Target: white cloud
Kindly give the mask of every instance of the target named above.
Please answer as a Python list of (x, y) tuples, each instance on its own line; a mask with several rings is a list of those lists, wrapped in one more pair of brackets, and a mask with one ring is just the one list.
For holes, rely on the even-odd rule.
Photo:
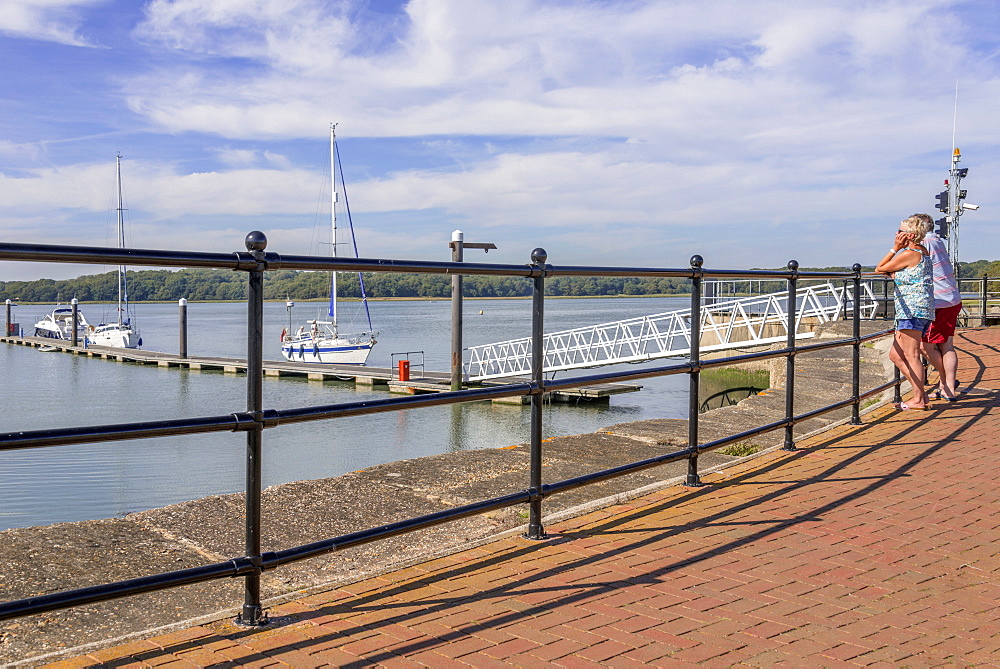
[(13, 36), (77, 46), (91, 46), (90, 42), (79, 34), (81, 9), (103, 3), (108, 0), (4, 0), (0, 5), (0, 32)]
[[(141, 33), (148, 39), (204, 55), (238, 57), (251, 64), (233, 74), (193, 63), (185, 74), (154, 72), (129, 84), (131, 107), (170, 131), (215, 132), (231, 138), (312, 136), (317, 123), (332, 116), (350, 126), (353, 136), (415, 136), (439, 134), (610, 135), (649, 137), (671, 142), (679, 136), (731, 141), (737, 133), (755, 134), (829, 115), (830, 104), (854, 96), (888, 94), (899, 110), (919, 103), (929, 91), (948, 96), (955, 69), (965, 57), (953, 22), (940, 14), (941, 2), (888, 3), (859, 6), (828, 1), (796, 5), (776, 0), (754, 3), (753, 13), (731, 1), (663, 3), (539, 3), (522, 0), (501, 5), (485, 0), (413, 0), (407, 7), (408, 22), (379, 26), (352, 24), (344, 4), (326, 4), (313, 0), (204, 3), (193, 0), (151, 2)], [(360, 28), (385, 30), (391, 46), (375, 54), (364, 49)]]
[[(130, 195), (137, 209), (155, 213), (146, 232), (155, 237), (159, 220), (184, 230), (184, 239), (214, 245), (249, 226), (269, 226), (280, 244), (301, 245), (319, 179), (284, 140), (321, 141), (328, 121), (339, 121), (350, 138), (402, 138), (441, 157), (431, 168), (400, 169), (410, 156), (395, 155), (390, 173), (377, 168), (350, 186), (352, 207), (375, 222), (361, 232), (379, 255), (441, 254), (439, 246), (455, 227), (479, 229), (510, 246), (527, 240), (551, 247), (552, 256), (585, 264), (619, 249), (621, 263), (638, 256), (655, 265), (658, 246), (712, 244), (720, 258), (752, 254), (755, 263), (783, 264), (795, 242), (830, 255), (857, 251), (846, 230), (829, 242), (824, 228), (859, 225), (864, 228), (929, 203), (948, 165), (955, 80), (961, 79), (960, 135), (987, 154), (1000, 140), (993, 118), (1000, 101), (996, 38), (962, 39), (971, 28), (1000, 16), (991, 3), (953, 0), (810, 1), (679, 0), (668, 2), (411, 0), (401, 12), (381, 14), (359, 0), (151, 0), (134, 35), (148, 54), (145, 67), (120, 75), (127, 106), (162, 136), (197, 139), (199, 150), (217, 160), (212, 169), (169, 161), (137, 167)], [(1, 176), (0, 187), (18, 192), (6, 215), (27, 217), (52, 205), (81, 215), (107, 207), (93, 195), (107, 192), (106, 166), (72, 165)], [(28, 160), (14, 144), (0, 142), (0, 154)], [(973, 174), (996, 173), (981, 157)], [(378, 150), (396, 151), (401, 144), (382, 140)]]

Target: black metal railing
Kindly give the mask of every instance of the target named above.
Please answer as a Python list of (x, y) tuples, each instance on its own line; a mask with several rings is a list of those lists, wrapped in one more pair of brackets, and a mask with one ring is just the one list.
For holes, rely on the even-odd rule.
[[(545, 539), (542, 515), (543, 501), (551, 495), (672, 462), (688, 460), (686, 485), (699, 486), (698, 455), (784, 428), (784, 450), (795, 450), (793, 429), (798, 423), (850, 406), (852, 424), (860, 424), (861, 401), (894, 386), (898, 402), (900, 378), (861, 392), (860, 386), (860, 346), (889, 333), (889, 329), (862, 336), (860, 299), (851, 308), (852, 337), (797, 346), (795, 300), (788, 300), (786, 348), (704, 360), (699, 355), (702, 285), (705, 279), (783, 280), (792, 296), (799, 280), (839, 280), (851, 283), (856, 297), (861, 295), (861, 266), (856, 264), (850, 272), (801, 272), (794, 260), (783, 271), (704, 269), (701, 256), (694, 256), (688, 269), (551, 266), (543, 249), (534, 249), (528, 265), (518, 265), (290, 256), (266, 252), (266, 237), (258, 231), (246, 236), (246, 252), (223, 254), (0, 243), (0, 260), (232, 269), (248, 273), (246, 411), (217, 416), (28, 431), (0, 434), (0, 451), (225, 431), (246, 433), (245, 555), (214, 564), (0, 603), (0, 620), (8, 619), (220, 578), (244, 577), (244, 603), (236, 621), (253, 627), (268, 622), (261, 603), (260, 580), (262, 572), (288, 563), (522, 503), (529, 505), (528, 540)], [(521, 277), (532, 281), (532, 374), (529, 381), (486, 388), (470, 388), (430, 395), (419, 395), (278, 410), (264, 408), (262, 399), (263, 357), (263, 279), (266, 272), (278, 269), (491, 275)], [(264, 431), (289, 424), (517, 396), (530, 397), (530, 465), (524, 491), (274, 552), (261, 553), (261, 466)], [(545, 381), (542, 372), (545, 279), (553, 276), (673, 277), (691, 280), (691, 350), (686, 362)], [(542, 482), (542, 395), (607, 382), (632, 381), (676, 374), (690, 375), (688, 447), (632, 463), (555, 482)], [(699, 380), (702, 369), (781, 357), (787, 358), (785, 415), (781, 420), (706, 443), (699, 443)], [(841, 346), (852, 346), (852, 396), (821, 408), (796, 415), (794, 402), (795, 356)]]
[(959, 288), (964, 296), (969, 296), (969, 304), (964, 305), (961, 319), (964, 324), (969, 325), (973, 322), (978, 320), (980, 326), (986, 327), (989, 323), (990, 306), (994, 307), (993, 320), (1000, 319), (1000, 279), (984, 275), (980, 277), (970, 277), (958, 279)]

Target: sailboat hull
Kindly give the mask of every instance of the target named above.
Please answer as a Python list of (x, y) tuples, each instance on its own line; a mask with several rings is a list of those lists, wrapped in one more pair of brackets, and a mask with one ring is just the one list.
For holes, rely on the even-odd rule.
[(137, 348), (141, 346), (141, 339), (138, 333), (132, 330), (129, 326), (114, 324), (107, 325), (99, 325), (93, 332), (88, 335), (88, 342), (93, 345), (121, 348)]
[(314, 341), (310, 338), (283, 342), (281, 350), (284, 359), (294, 362), (324, 364), (365, 365), (375, 341), (371, 340), (359, 343), (353, 343), (347, 340), (320, 338)]

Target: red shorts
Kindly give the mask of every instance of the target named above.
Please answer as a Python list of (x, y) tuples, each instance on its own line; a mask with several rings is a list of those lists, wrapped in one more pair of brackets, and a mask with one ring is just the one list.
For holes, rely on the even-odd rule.
[(953, 336), (956, 328), (957, 320), (962, 308), (962, 302), (953, 306), (937, 309), (935, 313), (935, 318), (922, 337), (922, 342), (937, 344), (945, 343), (949, 338)]

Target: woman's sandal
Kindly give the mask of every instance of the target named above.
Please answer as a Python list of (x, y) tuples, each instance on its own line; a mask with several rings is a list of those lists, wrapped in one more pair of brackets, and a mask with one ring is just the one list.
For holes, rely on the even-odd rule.
[(894, 403), (893, 407), (898, 410), (911, 410), (926, 411), (930, 409), (930, 405), (925, 405), (920, 407), (910, 406), (904, 402)]

